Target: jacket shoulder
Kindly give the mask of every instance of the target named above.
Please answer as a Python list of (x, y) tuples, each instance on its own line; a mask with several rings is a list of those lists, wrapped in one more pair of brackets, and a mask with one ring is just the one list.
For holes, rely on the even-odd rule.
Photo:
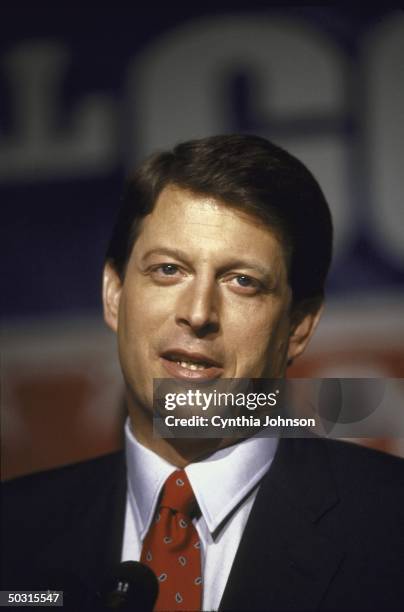
[(2, 483), (1, 492), (1, 529), (8, 539), (15, 532), (27, 534), (30, 530), (34, 531), (41, 527), (51, 528), (53, 524), (68, 523), (80, 515), (92, 500), (98, 498), (101, 490), (105, 490), (106, 486), (122, 478), (125, 468), (123, 451), (119, 451), (93, 459), (16, 478)]
[(2, 485), (1, 537), (2, 541), (1, 560), (1, 576), (5, 585), (28, 585), (38, 569), (45, 572), (55, 566), (64, 572), (75, 568), (77, 575), (87, 580), (103, 574), (105, 564), (117, 555), (120, 534), (124, 513), (126, 475), (125, 471), (124, 452), (120, 451), (94, 459), (13, 479)]
[(85, 479), (93, 474), (97, 474), (108, 473), (119, 467), (123, 460), (123, 452), (121, 450), (87, 460), (78, 462), (18, 477), (8, 480), (2, 482), (2, 489), (6, 495), (18, 494), (21, 491), (25, 493), (31, 489), (34, 490), (53, 487), (60, 483), (76, 482), (78, 478)]
[(340, 487), (361, 486), (361, 488), (370, 488), (379, 487), (387, 488), (391, 487), (404, 492), (404, 459), (381, 451), (365, 447), (355, 443), (344, 441), (325, 439), (323, 441), (333, 472)]

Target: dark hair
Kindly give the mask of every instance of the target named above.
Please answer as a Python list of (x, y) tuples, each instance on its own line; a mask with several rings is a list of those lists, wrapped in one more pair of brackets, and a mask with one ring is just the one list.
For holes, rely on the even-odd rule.
[(232, 134), (215, 136), (180, 143), (171, 151), (157, 153), (146, 159), (128, 180), (123, 200), (105, 258), (113, 265), (122, 280), (143, 217), (152, 211), (160, 193), (167, 185), (172, 184), (199, 194), (213, 196), (229, 206), (249, 212), (262, 220), (275, 231), (282, 241), (288, 263), (289, 281), (292, 291), (294, 304), (307, 300), (322, 300), (324, 293), (324, 284), (331, 260), (332, 250), (332, 223), (329, 208), (319, 185), (309, 170), (294, 156), (263, 138), (251, 135)]

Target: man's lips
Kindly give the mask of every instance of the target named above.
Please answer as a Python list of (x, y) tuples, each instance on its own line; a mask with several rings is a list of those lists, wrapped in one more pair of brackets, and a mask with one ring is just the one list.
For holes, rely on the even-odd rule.
[(190, 352), (180, 349), (170, 349), (161, 354), (160, 359), (165, 370), (173, 377), (186, 380), (207, 380), (217, 378), (222, 375), (224, 370), (222, 365), (218, 361), (207, 355), (200, 353)]

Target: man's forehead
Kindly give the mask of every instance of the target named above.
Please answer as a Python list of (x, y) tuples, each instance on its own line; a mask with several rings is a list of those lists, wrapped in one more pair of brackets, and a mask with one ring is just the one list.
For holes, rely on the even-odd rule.
[(223, 227), (223, 224), (228, 223), (236, 213), (235, 208), (211, 195), (198, 193), (173, 185), (169, 185), (163, 189), (159, 196), (152, 212), (151, 216), (158, 220), (164, 218), (164, 222), (175, 223), (178, 221), (178, 216), (180, 216), (183, 222), (190, 225), (190, 231), (194, 225), (197, 232), (198, 225), (210, 227)]
[(170, 234), (176, 236), (183, 233), (190, 237), (195, 237), (200, 241), (209, 240), (212, 236), (216, 239), (218, 233), (223, 243), (230, 239), (245, 238), (263, 238), (267, 236), (271, 240), (278, 237), (278, 231), (264, 223), (257, 215), (210, 195), (197, 193), (174, 185), (168, 185), (161, 192), (151, 213), (144, 218), (138, 232), (139, 238), (143, 232), (147, 234)]

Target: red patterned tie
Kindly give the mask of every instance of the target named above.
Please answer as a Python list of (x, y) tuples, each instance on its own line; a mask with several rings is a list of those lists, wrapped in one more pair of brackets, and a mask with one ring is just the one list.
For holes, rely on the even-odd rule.
[(197, 509), (194, 493), (184, 470), (176, 470), (166, 481), (157, 514), (152, 523), (143, 543), (141, 562), (149, 566), (155, 573), (159, 582), (159, 594), (154, 610), (201, 610), (202, 584), (200, 550), (201, 546), (197, 532), (192, 522), (192, 518), (195, 514)]

